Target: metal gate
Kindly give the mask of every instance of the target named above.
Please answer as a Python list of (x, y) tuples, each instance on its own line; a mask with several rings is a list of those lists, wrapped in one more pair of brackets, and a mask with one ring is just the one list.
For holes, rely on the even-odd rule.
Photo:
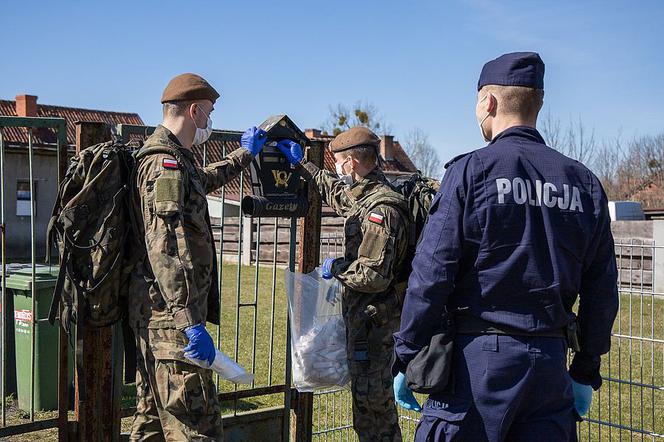
[[(46, 315), (42, 315), (44, 300), (37, 285), (37, 274), (43, 270), (50, 274), (53, 269), (44, 267), (45, 222), (50, 217), (50, 208), (38, 207), (37, 203), (45, 194), (53, 193), (65, 171), (67, 158), (67, 137), (65, 120), (61, 118), (2, 117), (0, 119), (0, 229), (2, 253), (1, 270), (2, 315), (0, 315), (0, 370), (1, 420), (0, 437), (26, 433), (66, 425), (67, 417), (66, 405), (67, 377), (67, 340), (64, 334), (48, 324)], [(48, 378), (58, 386), (58, 405), (65, 404), (64, 413), (41, 414), (36, 408), (36, 401), (44, 399), (37, 395), (37, 387), (43, 382), (42, 375), (49, 368), (53, 371)], [(14, 295), (8, 293), (8, 278), (19, 270), (28, 278), (28, 284), (21, 293), (24, 303), (23, 308), (15, 310)], [(37, 344), (42, 348), (47, 335), (55, 348), (54, 353), (60, 356), (51, 361), (38, 360)], [(17, 259), (9, 267), (8, 244), (14, 250), (20, 243), (22, 251), (13, 253)], [(16, 405), (16, 392), (20, 389), (25, 396), (21, 398), (26, 410), (20, 411)], [(26, 370), (17, 373), (15, 369), (18, 360), (27, 356), (29, 363), (22, 365)], [(29, 342), (29, 348), (24, 348), (25, 340), (15, 341), (24, 334)], [(46, 176), (36, 176), (35, 170), (48, 171)], [(7, 135), (13, 142), (5, 143)], [(13, 191), (10, 199), (8, 189)], [(8, 404), (10, 394), (13, 400)], [(24, 251), (26, 243), (30, 247)]]
[[(208, 327), (219, 349), (225, 352), (255, 375), (254, 384), (240, 387), (215, 377), (222, 407), (225, 437), (230, 440), (251, 440), (250, 434), (274, 434), (276, 425), (281, 427), (281, 440), (287, 441), (290, 437), (290, 415), (294, 391), (291, 387), (290, 339), (283, 276), (285, 269), (295, 270), (296, 263), (298, 232), (297, 219), (261, 218), (243, 218), (240, 209), (240, 203), (246, 192), (251, 192), (248, 178), (243, 171), (236, 179), (220, 189), (210, 197), (210, 207), (218, 257), (218, 282), (221, 294), (220, 311), (221, 325)], [(241, 132), (215, 130), (205, 144), (193, 148), (199, 164), (205, 166), (221, 159), (240, 146)], [(155, 127), (127, 125), (117, 125), (117, 134), (127, 143), (150, 135)]]
[[(319, 233), (312, 222), (313, 217), (298, 219), (242, 218), (240, 211), (240, 201), (249, 187), (244, 173), (211, 197), (214, 236), (218, 254), (219, 283), (221, 295), (221, 327), (211, 326), (209, 330), (219, 348), (256, 375), (253, 384), (239, 387), (217, 378), (226, 438), (230, 440), (259, 440), (269, 435), (270, 440), (289, 440), (295, 434), (310, 434), (310, 398), (305, 394), (299, 394), (291, 386), (290, 338), (284, 282), (284, 269), (303, 270), (302, 264), (312, 260), (304, 246), (315, 241), (313, 249), (317, 255)], [(28, 158), (27, 184), (21, 195), (26, 195), (31, 251), (27, 266), (32, 269), (30, 281), (33, 312), (38, 310), (39, 296), (35, 296), (35, 270), (42, 261), (36, 250), (36, 240), (39, 236), (36, 212), (49, 216), (54, 194), (47, 206), (35, 202), (35, 182), (33, 175), (33, 138), (38, 135), (42, 146), (47, 134), (56, 156), (53, 183), (39, 183), (40, 188), (55, 190), (67, 167), (67, 127), (64, 119), (0, 117), (0, 179), (2, 243), (2, 310), (0, 363), (2, 367), (0, 439), (13, 436), (22, 441), (35, 431), (34, 439), (65, 440), (78, 433), (78, 439), (87, 440), (92, 427), (106, 426), (105, 419), (116, 419), (124, 432), (129, 429), (135, 406), (135, 386), (121, 384), (118, 327), (109, 327), (92, 336), (92, 345), (113, 349), (113, 355), (90, 361), (92, 372), (83, 375), (104, 386), (88, 392), (103, 408), (72, 410), (70, 396), (74, 391), (67, 376), (70, 370), (68, 339), (61, 328), (57, 327), (59, 356), (51, 365), (52, 372), (58, 371), (58, 411), (41, 412), (35, 408), (35, 362), (40, 355), (36, 350), (34, 330), (37, 326), (50, 327), (44, 318), (34, 315), (34, 321), (25, 321), (33, 331), (30, 349), (31, 373), (31, 399), (28, 414), (19, 409), (14, 402), (8, 404), (6, 388), (8, 360), (7, 330), (14, 325), (5, 319), (14, 313), (7, 300), (7, 260), (4, 253), (8, 235), (16, 234), (6, 219), (6, 191), (7, 186), (6, 149), (2, 136), (6, 131), (25, 133), (26, 146), (10, 146), (12, 154), (19, 150)], [(127, 141), (140, 139), (150, 134), (154, 127), (122, 125), (111, 127), (103, 123), (84, 123), (77, 123), (77, 150), (109, 139), (112, 131)], [(195, 152), (198, 162), (204, 165), (218, 160), (239, 147), (240, 132), (214, 131), (209, 141)], [(111, 436), (98, 434), (93, 437), (117, 440), (114, 429)], [(77, 388), (74, 403), (79, 405)], [(298, 241), (303, 250), (297, 250)]]

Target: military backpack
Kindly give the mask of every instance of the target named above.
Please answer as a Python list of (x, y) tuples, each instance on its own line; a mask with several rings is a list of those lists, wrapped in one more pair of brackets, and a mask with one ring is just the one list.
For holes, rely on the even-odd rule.
[(70, 332), (72, 323), (95, 327), (103, 327), (114, 323), (122, 318), (126, 304), (125, 299), (131, 272), (134, 266), (143, 256), (134, 232), (139, 231), (130, 206), (130, 190), (135, 184), (135, 166), (140, 158), (155, 153), (169, 153), (179, 160), (177, 150), (164, 147), (142, 149), (114, 140), (88, 147), (73, 157), (61, 183), (48, 227), (47, 240), (47, 260), (51, 257), (50, 248), (54, 245), (58, 246), (60, 259), (60, 271), (54, 292), (49, 318), (53, 324), (58, 314), (65, 329)]
[(412, 264), (415, 254), (416, 248), (420, 241), (421, 235), (427, 220), (432, 200), (440, 188), (440, 181), (422, 176), (419, 172), (414, 174), (407, 180), (401, 184), (392, 186), (394, 190), (405, 198), (408, 203), (409, 233), (409, 242), (408, 249), (400, 279), (407, 280), (412, 270)]

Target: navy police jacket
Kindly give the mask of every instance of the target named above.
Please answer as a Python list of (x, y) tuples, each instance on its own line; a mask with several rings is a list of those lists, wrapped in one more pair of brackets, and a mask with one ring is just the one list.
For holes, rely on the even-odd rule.
[(467, 308), (465, 313), (527, 332), (559, 331), (575, 319), (571, 309), (579, 297), (578, 317), (580, 352), (576, 353), (569, 372), (576, 381), (599, 388), (602, 379), (599, 374), (600, 356), (609, 350), (611, 328), (618, 309), (617, 271), (606, 195), (598, 179), (582, 164), (546, 146), (538, 131), (530, 127), (512, 127), (501, 133), (486, 147), (458, 157), (450, 162), (438, 193), (432, 202), (430, 214), (414, 259), (401, 319), (400, 331), (395, 334), (396, 367), (404, 371), (407, 364), (430, 339), (439, 326), (444, 309)]

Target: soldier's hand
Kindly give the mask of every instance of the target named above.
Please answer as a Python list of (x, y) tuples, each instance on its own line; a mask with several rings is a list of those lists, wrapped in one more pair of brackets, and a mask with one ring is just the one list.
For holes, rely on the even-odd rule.
[(331, 279), (334, 275), (332, 271), (333, 262), (337, 259), (329, 257), (331, 258), (326, 258), (321, 267), (321, 277), (324, 279)]
[(264, 145), (267, 140), (267, 133), (263, 130), (255, 127), (251, 127), (245, 131), (241, 137), (241, 146), (251, 152), (254, 156), (258, 154), (262, 149)]
[(393, 387), (396, 403), (403, 408), (407, 410), (411, 410), (421, 412), (421, 407), (414, 396), (413, 392), (408, 387), (404, 373), (400, 372), (394, 379)]
[(195, 359), (206, 361), (211, 365), (213, 363), (216, 353), (213, 341), (203, 324), (199, 324), (188, 328), (184, 331), (190, 343), (184, 348), (185, 356)]
[(297, 143), (293, 141), (289, 140), (282, 140), (276, 145), (284, 154), (288, 160), (292, 164), (296, 164), (302, 161), (303, 157), (303, 152), (301, 146)]

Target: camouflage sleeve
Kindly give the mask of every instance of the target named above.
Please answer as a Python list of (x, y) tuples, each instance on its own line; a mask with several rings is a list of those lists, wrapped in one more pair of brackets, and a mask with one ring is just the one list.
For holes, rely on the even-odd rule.
[(141, 201), (147, 256), (158, 287), (169, 309), (174, 316), (175, 324), (178, 329), (184, 329), (190, 326), (206, 322), (196, 305), (197, 297), (208, 295), (197, 293), (194, 281), (194, 270), (190, 252), (183, 227), (183, 209), (184, 187), (182, 171), (178, 169), (167, 169), (162, 166), (162, 159), (172, 157), (161, 155), (153, 155), (145, 160), (139, 167), (137, 183)]
[(386, 291), (395, 281), (397, 270), (396, 266), (402, 262), (407, 246), (407, 240), (401, 216), (395, 208), (384, 205), (375, 208), (367, 214), (362, 223), (363, 240), (359, 247), (357, 260), (347, 261), (342, 259), (335, 261), (332, 274), (346, 286), (355, 291), (362, 293), (378, 293)]
[(204, 181), (206, 193), (210, 193), (216, 190), (232, 180), (239, 175), (241, 171), (249, 165), (253, 159), (253, 155), (246, 149), (240, 148), (232, 152), (220, 161), (211, 164), (202, 169), (202, 174)]
[(301, 162), (297, 167), (298, 172), (308, 181), (314, 182), (324, 202), (334, 210), (336, 214), (342, 217), (346, 217), (348, 212), (354, 207), (355, 201), (350, 192), (350, 186), (344, 183), (336, 177), (333, 173), (321, 169), (311, 162)]

